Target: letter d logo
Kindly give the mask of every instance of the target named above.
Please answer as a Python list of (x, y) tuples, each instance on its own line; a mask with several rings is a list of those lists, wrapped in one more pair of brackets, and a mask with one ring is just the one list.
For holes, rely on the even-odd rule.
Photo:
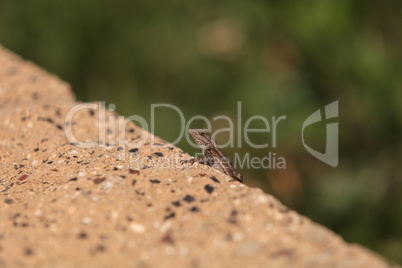
[[(303, 124), (302, 129), (302, 141), (304, 146), (308, 152), (318, 159), (335, 168), (338, 164), (338, 123), (328, 123), (326, 126), (326, 150), (324, 154), (317, 151), (313, 149), (306, 144), (304, 140), (304, 129), (308, 126), (322, 120), (320, 111), (319, 109), (307, 118)], [(328, 119), (338, 117), (338, 100), (332, 103), (325, 106), (325, 119)]]

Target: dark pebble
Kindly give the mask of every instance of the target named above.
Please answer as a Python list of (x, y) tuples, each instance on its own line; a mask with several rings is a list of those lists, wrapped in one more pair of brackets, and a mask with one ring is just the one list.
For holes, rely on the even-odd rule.
[(220, 182), (215, 176), (211, 176), (210, 179), (217, 183), (221, 183)]
[(175, 244), (174, 243), (174, 241), (171, 235), (169, 234), (167, 234), (163, 236), (160, 241), (163, 243)]
[(86, 239), (88, 236), (86, 232), (84, 231), (83, 231), (79, 233), (78, 236), (79, 239)]
[(192, 202), (196, 201), (195, 200), (195, 198), (194, 197), (190, 195), (186, 195), (183, 199), (185, 201), (189, 203)]
[(7, 204), (13, 204), (14, 202), (14, 200), (12, 199), (6, 199), (3, 201)]
[(92, 181), (96, 184), (99, 184), (106, 180), (106, 177), (102, 177), (104, 178), (97, 178)]
[(168, 219), (176, 217), (175, 216), (175, 212), (173, 212), (164, 217), (164, 220), (168, 220)]
[(24, 253), (26, 256), (30, 256), (33, 255), (33, 250), (29, 248), (26, 248), (24, 252)]
[(214, 190), (214, 186), (213, 188), (212, 186), (208, 184), (206, 185), (205, 185), (204, 189), (205, 189), (207, 193), (211, 194)]
[(197, 206), (195, 206), (191, 208), (190, 211), (193, 212), (199, 212), (200, 211)]
[(173, 205), (177, 207), (180, 207), (181, 206), (181, 202), (179, 201), (176, 201), (172, 202)]
[(16, 180), (21, 181), (22, 181), (26, 179), (28, 176), (29, 175), (23, 175), (21, 176)]
[(132, 174), (136, 174), (136, 175), (140, 174), (140, 171), (133, 169), (129, 169), (129, 173)]

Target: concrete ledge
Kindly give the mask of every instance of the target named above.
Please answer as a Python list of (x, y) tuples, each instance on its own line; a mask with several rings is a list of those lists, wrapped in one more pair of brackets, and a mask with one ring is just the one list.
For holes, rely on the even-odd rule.
[[(121, 153), (117, 147), (85, 149), (79, 148), (65, 139), (65, 115), (76, 103), (68, 85), (37, 67), (0, 47), (0, 267), (32, 266), (37, 267), (307, 267), (365, 267), (388, 267), (387, 261), (360, 246), (347, 244), (343, 239), (329, 230), (288, 209), (272, 196), (264, 193), (259, 189), (236, 183), (229, 183), (225, 175), (214, 169), (196, 164), (190, 168), (174, 162), (189, 157), (186, 153), (156, 137), (153, 145), (150, 139), (145, 144), (130, 152), (125, 148), (126, 158), (120, 159)], [(98, 141), (98, 111), (82, 110), (67, 122), (77, 139), (84, 141)], [(139, 128), (130, 123), (125, 130), (125, 136), (137, 142), (143, 131)], [(112, 130), (106, 138), (115, 141), (119, 134)], [(149, 164), (138, 164), (137, 159), (150, 159)], [(164, 166), (155, 166), (164, 162)], [(106, 113), (107, 117), (114, 114)]]

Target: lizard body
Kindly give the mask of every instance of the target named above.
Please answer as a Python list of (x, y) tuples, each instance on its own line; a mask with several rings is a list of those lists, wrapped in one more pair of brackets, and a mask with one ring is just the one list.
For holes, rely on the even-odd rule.
[(237, 172), (231, 162), (226, 156), (219, 148), (216, 142), (205, 130), (201, 129), (190, 129), (189, 132), (198, 146), (202, 150), (203, 158), (193, 160), (210, 166), (222, 172), (231, 177), (236, 181), (243, 182), (243, 179), (241, 174)]

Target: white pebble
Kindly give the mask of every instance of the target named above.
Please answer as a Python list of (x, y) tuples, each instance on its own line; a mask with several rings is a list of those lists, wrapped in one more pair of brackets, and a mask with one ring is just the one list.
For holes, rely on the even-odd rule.
[(85, 218), (83, 218), (82, 221), (84, 224), (90, 224), (91, 223), (91, 219), (87, 217)]
[(145, 231), (145, 226), (141, 224), (135, 223), (131, 223), (129, 227), (134, 233), (144, 233)]
[(167, 221), (161, 226), (160, 231), (163, 233), (170, 229), (172, 225), (172, 221)]
[(242, 233), (237, 232), (233, 234), (233, 238), (235, 241), (239, 241), (243, 240), (244, 236)]
[(259, 203), (263, 204), (267, 203), (268, 199), (265, 195), (259, 195), (257, 200), (258, 200)]

